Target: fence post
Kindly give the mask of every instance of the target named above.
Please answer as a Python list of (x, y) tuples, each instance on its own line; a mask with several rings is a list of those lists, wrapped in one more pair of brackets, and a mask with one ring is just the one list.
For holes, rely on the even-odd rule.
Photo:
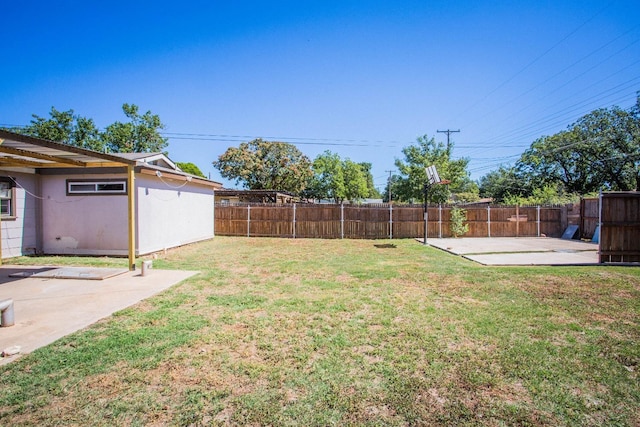
[(516, 204), (516, 237), (519, 237), (519, 221), (520, 223), (519, 214), (519, 206), (520, 205)]
[(490, 210), (490, 205), (487, 205), (487, 213), (488, 217), (487, 221), (488, 229), (488, 237), (491, 237), (491, 227)]
[(250, 237), (250, 205), (247, 205), (247, 237)]
[(216, 190), (213, 190), (213, 237), (216, 237)]
[(393, 217), (392, 213), (393, 209), (392, 206), (393, 206), (390, 202), (389, 205), (389, 239), (393, 239)]
[(295, 240), (296, 236), (296, 203), (293, 203), (293, 237)]
[(540, 237), (540, 217), (541, 209), (539, 205), (537, 207), (537, 237)]
[[(601, 189), (599, 190), (598, 203), (598, 224), (597, 228), (598, 232), (597, 238), (598, 244), (598, 250), (600, 251), (601, 247), (602, 247), (600, 238), (602, 234), (602, 211), (603, 207), (602, 198), (603, 194)], [(599, 257), (599, 263), (603, 263), (604, 262), (602, 258), (603, 257)]]
[(341, 239), (344, 239), (344, 204), (342, 203), (340, 204), (341, 218)]
[(442, 204), (439, 204), (439, 209), (438, 207), (439, 213), (439, 238), (442, 238)]

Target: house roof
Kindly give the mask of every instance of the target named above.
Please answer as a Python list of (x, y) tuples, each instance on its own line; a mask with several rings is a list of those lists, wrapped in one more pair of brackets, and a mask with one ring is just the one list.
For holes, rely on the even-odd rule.
[(141, 172), (171, 179), (185, 180), (214, 187), (222, 187), (219, 183), (183, 172), (164, 153), (103, 153), (43, 139), (18, 134), (0, 129), (0, 167), (41, 168), (67, 168), (71, 167), (90, 168), (136, 166)]

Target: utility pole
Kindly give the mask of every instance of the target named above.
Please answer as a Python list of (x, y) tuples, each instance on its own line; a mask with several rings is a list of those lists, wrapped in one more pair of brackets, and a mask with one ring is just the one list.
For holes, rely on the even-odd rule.
[(438, 133), (446, 133), (447, 135), (447, 152), (450, 153), (450, 134), (453, 133), (458, 133), (460, 132), (459, 128), (458, 130), (450, 130), (448, 129), (443, 131), (437, 130)]
[(392, 172), (393, 174), (394, 170), (387, 170), (384, 172), (388, 172), (389, 173), (388, 184), (388, 203), (391, 204), (391, 196), (392, 194), (391, 190), (391, 186)]

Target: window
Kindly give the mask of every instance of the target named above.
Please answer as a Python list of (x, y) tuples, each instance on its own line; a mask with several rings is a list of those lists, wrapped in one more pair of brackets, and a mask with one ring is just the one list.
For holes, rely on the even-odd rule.
[(3, 217), (13, 217), (15, 213), (14, 212), (14, 208), (15, 194), (13, 182), (10, 178), (0, 178), (0, 215)]
[(67, 195), (107, 194), (126, 194), (127, 192), (126, 180), (122, 180), (78, 181), (67, 180)]

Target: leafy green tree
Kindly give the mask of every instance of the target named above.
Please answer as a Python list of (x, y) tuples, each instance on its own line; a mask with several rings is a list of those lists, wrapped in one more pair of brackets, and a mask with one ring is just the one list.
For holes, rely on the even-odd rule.
[(362, 162), (357, 164), (359, 164), (365, 176), (367, 188), (368, 193), (366, 197), (371, 198), (377, 199), (382, 198), (381, 194), (375, 186), (373, 177), (372, 172), (372, 164), (367, 162)]
[(572, 127), (572, 131), (577, 135), (577, 139), (584, 142), (582, 149), (583, 154), (592, 160), (590, 167), (594, 172), (598, 187), (591, 190), (608, 189), (626, 191), (640, 189), (640, 95), (634, 106), (627, 111), (616, 106), (606, 109), (598, 109), (582, 117)]
[(343, 172), (345, 184), (345, 199), (352, 201), (357, 201), (368, 197), (370, 192), (367, 183), (367, 179), (361, 164), (352, 161), (346, 158), (343, 163)]
[(510, 205), (517, 205), (521, 206), (526, 205), (539, 205), (562, 204), (575, 203), (580, 200), (580, 196), (576, 194), (564, 193), (564, 191), (561, 184), (546, 184), (545, 186), (532, 189), (532, 194), (526, 197), (510, 195), (504, 198), (503, 203)]
[(389, 178), (382, 194), (382, 198), (384, 203), (389, 203), (389, 198), (393, 202), (400, 200), (396, 192), (397, 182), (401, 179), (400, 175), (394, 174)]
[(528, 181), (523, 178), (514, 167), (506, 167), (500, 166), (497, 170), (489, 172), (479, 180), (479, 189), (481, 197), (490, 197), (497, 203), (503, 203), (507, 197), (525, 197), (531, 195), (531, 189)]
[(158, 115), (153, 114), (149, 111), (142, 115), (139, 112), (139, 107), (134, 104), (125, 104), (121, 107), (129, 122), (116, 122), (108, 126), (101, 135), (107, 151), (116, 153), (143, 152), (163, 152), (168, 144), (167, 139), (161, 136), (160, 131), (165, 128)]
[(566, 130), (550, 136), (545, 136), (534, 141), (529, 149), (525, 151), (516, 165), (520, 177), (528, 182), (532, 189), (560, 184), (564, 193), (584, 194), (604, 190), (616, 190), (627, 191), (640, 188), (640, 96), (635, 105), (628, 110), (614, 107), (595, 110), (579, 119)]
[(188, 173), (192, 175), (197, 176), (204, 178), (207, 178), (203, 173), (198, 167), (198, 166), (193, 163), (189, 162), (176, 162), (176, 165), (184, 172)]
[(23, 128), (11, 129), (15, 132), (91, 150), (116, 153), (121, 152), (162, 152), (167, 146), (167, 139), (162, 137), (160, 131), (165, 128), (158, 116), (147, 111), (144, 115), (140, 115), (138, 106), (131, 104), (123, 104), (122, 108), (129, 122), (116, 122), (108, 126), (104, 132), (100, 132), (92, 119), (75, 115), (73, 110), (59, 111), (52, 106), (49, 119), (34, 114), (30, 124)]
[(312, 175), (310, 160), (293, 145), (285, 142), (269, 142), (259, 138), (248, 142), (241, 143), (239, 147), (230, 147), (213, 162), (213, 166), (220, 171), (222, 177), (236, 180), (236, 184), (240, 184), (249, 189), (266, 189), (284, 191), (299, 194), (304, 190), (309, 179)]
[(327, 199), (339, 203), (346, 198), (346, 192), (342, 161), (339, 155), (331, 152), (327, 150), (315, 158), (312, 165), (313, 174), (310, 178), (308, 187), (305, 191), (305, 197), (312, 199)]
[(101, 151), (104, 145), (100, 137), (100, 133), (92, 119), (85, 118), (74, 114), (74, 110), (63, 111), (59, 111), (54, 107), (52, 107), (48, 118), (43, 117), (33, 114), (30, 124), (22, 128), (11, 129), (12, 131), (26, 135), (83, 148)]
[(371, 167), (371, 163), (358, 163), (354, 162), (349, 159), (342, 160), (339, 155), (328, 150), (317, 156), (312, 165), (313, 174), (305, 191), (304, 196), (311, 199), (327, 199), (332, 200), (337, 203), (341, 203), (345, 200), (356, 201), (372, 196), (373, 178), (370, 171)]
[(480, 199), (479, 194), (477, 191), (473, 191), (469, 192), (460, 192), (453, 194), (453, 201), (456, 203), (469, 203), (478, 201)]
[(450, 185), (435, 185), (430, 188), (429, 195), (430, 202), (443, 203), (449, 199), (450, 192), (477, 192), (477, 187), (470, 179), (467, 171), (468, 159), (464, 158), (453, 160), (450, 155), (452, 146), (446, 147), (443, 143), (439, 143), (425, 135), (418, 138), (416, 143), (402, 149), (404, 160), (396, 159), (395, 164), (399, 171), (399, 177), (394, 183), (393, 191), (399, 201), (421, 201), (424, 196), (424, 187), (427, 181), (426, 168), (434, 164), (442, 180), (450, 180)]

